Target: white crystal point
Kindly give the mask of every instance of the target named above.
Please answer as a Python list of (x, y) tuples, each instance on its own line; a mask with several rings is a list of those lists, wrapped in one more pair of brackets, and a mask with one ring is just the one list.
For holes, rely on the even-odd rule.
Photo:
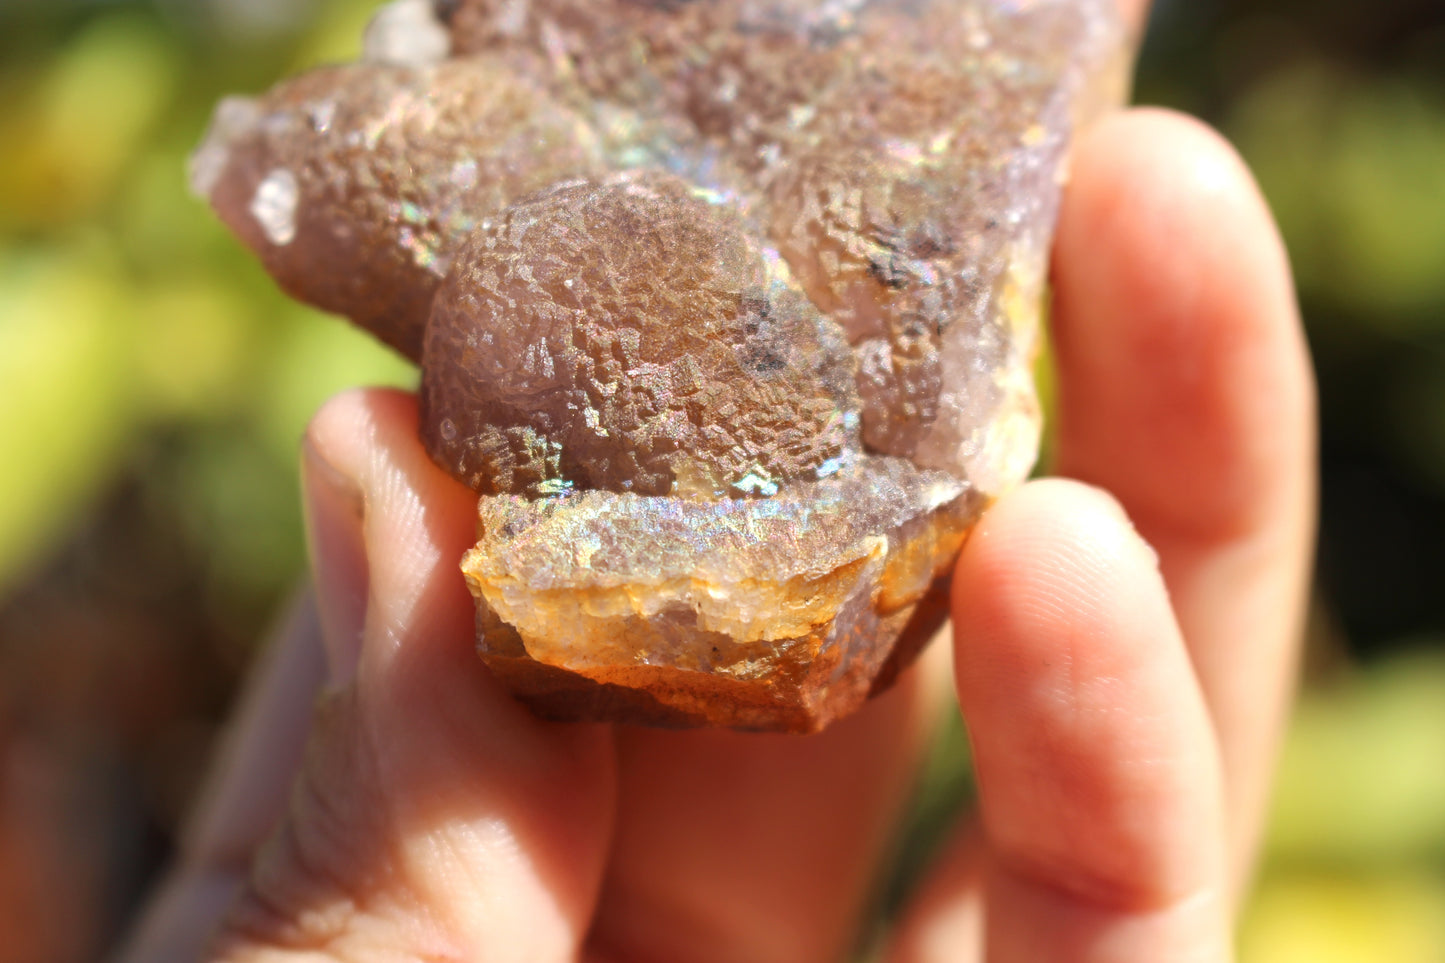
[(363, 61), (416, 67), (427, 66), (444, 60), (450, 52), (451, 43), (448, 29), (438, 18), (432, 0), (394, 0), (378, 11), (367, 27), (363, 40)]
[(188, 165), (189, 185), (192, 192), (201, 199), (209, 201), (230, 157), (231, 147), (255, 129), (261, 118), (261, 109), (258, 99), (244, 97), (227, 97), (217, 105), (209, 127), (200, 145), (191, 156)]
[(250, 211), (271, 243), (278, 246), (288, 246), (295, 238), (297, 230), (296, 217), (299, 194), (299, 185), (295, 176), (290, 170), (279, 168), (270, 173), (259, 185), (250, 205)]

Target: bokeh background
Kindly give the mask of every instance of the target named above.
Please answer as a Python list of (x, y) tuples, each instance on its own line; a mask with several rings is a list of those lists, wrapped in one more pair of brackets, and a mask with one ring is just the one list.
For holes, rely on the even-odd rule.
[[(372, 0), (0, 0), (0, 948), (10, 963), (98, 960), (114, 943), (168, 855), (227, 706), (268, 623), (293, 590), (304, 563), (295, 473), (297, 439), (310, 412), (331, 392), (355, 383), (411, 384), (412, 372), (364, 337), (286, 300), (184, 187), (185, 158), (222, 93), (259, 90), (287, 72), (354, 55)], [(1321, 386), (1323, 518), (1306, 684), (1283, 763), (1263, 870), (1239, 936), (1244, 963), (1445, 962), (1445, 5), (1435, 0), (1168, 0), (1159, 5), (1140, 70), (1139, 101), (1180, 107), (1220, 126), (1252, 164), (1281, 222), (1293, 257)], [(969, 791), (956, 724), (934, 755), (899, 878), (906, 882), (936, 829)]]

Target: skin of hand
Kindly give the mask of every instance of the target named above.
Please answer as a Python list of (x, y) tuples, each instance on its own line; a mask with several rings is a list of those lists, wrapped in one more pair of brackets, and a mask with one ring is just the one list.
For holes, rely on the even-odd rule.
[(1305, 605), (1314, 516), (1314, 387), (1282, 244), (1246, 169), (1223, 140), (1194, 121), (1160, 110), (1131, 110), (1100, 123), (1078, 143), (1055, 246), (1053, 320), (1061, 396), (1056, 478), (1031, 483), (996, 504), (966, 545), (955, 572), (951, 685), (943, 645), (861, 713), (812, 738), (542, 723), (505, 695), (472, 653), (473, 606), (455, 566), (473, 535), (474, 496), (431, 463), (417, 441), (415, 400), (398, 392), (356, 391), (333, 399), (314, 419), (303, 447), (303, 477), (314, 579), (250, 685), (179, 861), (120, 959), (124, 961), (470, 961), (546, 963), (821, 963), (845, 958), (942, 697), (956, 699), (970, 730), (980, 808), (938, 860), (883, 952), (889, 963), (1146, 963), (1230, 960), (1233, 914), (1256, 847), (1271, 769), (1288, 708)]

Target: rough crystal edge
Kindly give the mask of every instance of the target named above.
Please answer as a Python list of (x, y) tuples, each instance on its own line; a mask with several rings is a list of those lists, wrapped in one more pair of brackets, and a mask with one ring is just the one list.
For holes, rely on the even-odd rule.
[[(520, 632), (497, 613), (496, 571), (485, 571), (496, 556), (484, 537), (463, 566), (477, 605), (478, 652), (494, 674), (520, 699), (548, 718), (618, 722), (672, 727), (713, 726), (765, 731), (812, 732), (853, 711), (892, 681), (941, 622), (945, 607), (939, 589), (969, 531), (985, 507), (986, 498), (969, 489), (944, 505), (930, 508), (886, 530), (887, 549), (865, 558), (848, 558), (826, 576), (838, 581), (828, 610), (817, 622), (788, 636), (740, 641), (687, 622), (696, 612), (671, 610), (660, 617), (640, 618), (618, 610), (607, 599), (563, 632), (555, 627)], [(575, 586), (512, 602), (530, 605), (535, 613), (556, 605), (588, 608), (585, 588)], [(794, 586), (793, 601), (808, 601), (808, 586)], [(697, 652), (708, 652), (718, 663), (700, 664)], [(594, 649), (600, 639), (608, 658), (597, 658)], [(788, 586), (776, 588), (787, 601)], [(657, 587), (637, 586), (641, 595)]]

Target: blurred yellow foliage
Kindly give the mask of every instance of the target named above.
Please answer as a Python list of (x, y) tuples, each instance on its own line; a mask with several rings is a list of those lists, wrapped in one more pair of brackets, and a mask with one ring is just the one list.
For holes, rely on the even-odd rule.
[(1440, 963), (1445, 960), (1445, 730), (1445, 653), (1422, 649), (1352, 674), (1329, 688), (1307, 693), (1292, 725), (1280, 771), (1261, 881), (1242, 930), (1243, 963)]
[(1297, 711), (1280, 770), (1269, 843), (1270, 855), (1283, 860), (1312, 859), (1337, 865), (1370, 864), (1415, 858), (1432, 852), (1445, 856), (1445, 653), (1427, 652), (1386, 662), (1330, 690), (1308, 692)]
[(0, 228), (51, 228), (87, 216), (112, 196), (128, 164), (145, 148), (169, 102), (175, 80), (174, 53), (152, 26), (129, 15), (117, 15), (90, 23), (49, 65), (16, 110), (0, 122), (0, 141), (14, 147), (0, 153), (0, 183), (5, 184)]
[[(354, 384), (414, 384), (408, 364), (362, 334), (284, 299), (185, 186), (186, 152), (201, 134), (201, 119), (176, 108), (193, 91), (178, 82), (186, 51), (155, 19), (131, 10), (91, 18), (47, 59), (23, 65), (6, 78), (6, 97), (16, 108), (0, 115), (0, 140), (15, 148), (0, 152), (0, 409), (11, 413), (0, 429), (0, 593), (86, 513), (87, 503), (114, 481), (126, 463), (128, 443), (156, 430), (193, 430), (178, 504), (229, 573), (279, 564), (260, 584), (289, 581), (299, 554), (279, 542), (298, 539), (294, 484), (278, 488), (275, 479), (292, 477), (297, 441), (311, 412), (330, 394)], [(316, 30), (296, 47), (298, 62), (354, 56), (370, 4), (359, 0), (332, 0)], [(237, 460), (248, 457), (268, 462), (244, 468)], [(204, 105), (222, 91), (202, 95)]]
[(0, 447), (0, 591), (41, 554), (56, 531), (77, 523), (78, 506), (111, 481), (121, 450), (135, 428), (135, 405), (126, 376), (130, 347), (116, 318), (134, 311), (133, 293), (108, 260), (87, 251), (66, 250), (25, 257), (0, 256)]
[(1240, 951), (1241, 963), (1439, 963), (1445, 959), (1445, 885), (1437, 875), (1402, 874), (1380, 878), (1321, 874), (1305, 876), (1284, 876), (1267, 880), (1257, 895), (1242, 932)]
[(1302, 286), (1375, 322), (1405, 330), (1422, 324), (1437, 328), (1445, 324), (1438, 307), (1445, 303), (1445, 102), (1395, 78), (1367, 79), (1325, 59), (1288, 64), (1251, 89), (1235, 106), (1225, 127), (1253, 167), (1286, 235)]

